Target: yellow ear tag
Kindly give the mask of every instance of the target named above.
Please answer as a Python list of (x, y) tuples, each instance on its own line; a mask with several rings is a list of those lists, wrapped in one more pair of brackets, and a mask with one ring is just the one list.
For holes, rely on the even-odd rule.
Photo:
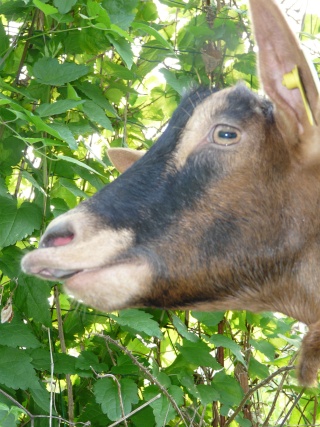
[(292, 69), (292, 71), (291, 72), (284, 74), (282, 84), (286, 87), (291, 90), (297, 88), (300, 90), (301, 96), (309, 122), (313, 127), (314, 123), (314, 120), (312, 112), (306, 96), (306, 94), (300, 78), (299, 71), (297, 65)]

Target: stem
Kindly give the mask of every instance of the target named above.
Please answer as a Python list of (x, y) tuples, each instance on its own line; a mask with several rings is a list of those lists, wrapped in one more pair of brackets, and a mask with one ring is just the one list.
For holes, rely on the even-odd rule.
[[(129, 351), (115, 340), (110, 337), (106, 335), (101, 334), (97, 334), (97, 336), (111, 343), (117, 347), (122, 351), (132, 360), (135, 365), (139, 367), (139, 368), (151, 382), (155, 384), (168, 399), (171, 404), (175, 410), (179, 415), (186, 426), (188, 425), (186, 420), (180, 409), (173, 398), (168, 392), (164, 386), (148, 371), (146, 367), (141, 364), (132, 354), (130, 351)], [(189, 415), (188, 420), (190, 423)]]
[[(58, 325), (59, 341), (60, 339), (61, 351), (66, 354), (67, 354), (64, 336), (62, 319), (58, 288), (56, 285), (54, 288), (54, 295), (57, 315)], [(68, 417), (70, 422), (73, 423), (74, 419), (74, 407), (73, 392), (71, 378), (71, 374), (66, 374), (67, 391), (68, 399)]]
[(225, 424), (225, 427), (228, 427), (236, 417), (242, 410), (243, 406), (245, 405), (247, 400), (258, 390), (262, 387), (266, 385), (270, 380), (280, 374), (280, 373), (294, 369), (294, 366), (284, 366), (286, 367), (279, 368), (279, 369), (264, 380), (248, 391), (240, 403), (238, 407), (230, 417)]

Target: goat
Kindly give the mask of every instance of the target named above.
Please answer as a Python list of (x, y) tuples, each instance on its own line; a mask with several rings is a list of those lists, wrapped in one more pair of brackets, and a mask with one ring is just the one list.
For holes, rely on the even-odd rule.
[(288, 25), (275, 0), (249, 0), (258, 48), (260, 78), (269, 100), (255, 94), (241, 84), (219, 91), (201, 88), (194, 91), (183, 99), (162, 136), (144, 156), (127, 151), (109, 153), (124, 172), (117, 180), (77, 207), (55, 219), (48, 227), (41, 240), (38, 249), (27, 254), (22, 261), (22, 271), (46, 279), (64, 281), (66, 291), (87, 304), (104, 311), (134, 307), (195, 308), (199, 310), (247, 309), (255, 312), (265, 310), (281, 312), (307, 324), (310, 328), (302, 343), (298, 376), (301, 385), (314, 384), (320, 362), (320, 214), (320, 151), (319, 130), (320, 110), (318, 81)]

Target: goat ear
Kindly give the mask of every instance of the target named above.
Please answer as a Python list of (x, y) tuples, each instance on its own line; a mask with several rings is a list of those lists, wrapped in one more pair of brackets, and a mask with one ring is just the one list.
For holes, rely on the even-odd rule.
[(297, 40), (275, 0), (250, 0), (251, 12), (255, 36), (259, 50), (259, 66), (260, 76), (265, 92), (276, 105), (276, 120), (281, 131), (288, 140), (289, 135), (291, 140), (294, 134), (298, 136), (295, 142), (300, 141), (307, 144), (313, 153), (320, 150), (315, 141), (319, 137), (320, 107), (320, 86), (313, 65), (308, 62)]
[(121, 173), (125, 172), (131, 166), (144, 155), (146, 151), (142, 150), (139, 151), (127, 148), (111, 148), (107, 150), (107, 154), (110, 160), (117, 170)]

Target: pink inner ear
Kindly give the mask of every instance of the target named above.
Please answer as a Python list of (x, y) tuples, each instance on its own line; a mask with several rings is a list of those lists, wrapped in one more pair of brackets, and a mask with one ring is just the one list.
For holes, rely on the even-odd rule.
[(74, 236), (73, 235), (69, 235), (71, 236), (59, 237), (55, 238), (52, 243), (52, 244), (54, 247), (59, 246), (63, 246), (68, 244), (73, 240)]

